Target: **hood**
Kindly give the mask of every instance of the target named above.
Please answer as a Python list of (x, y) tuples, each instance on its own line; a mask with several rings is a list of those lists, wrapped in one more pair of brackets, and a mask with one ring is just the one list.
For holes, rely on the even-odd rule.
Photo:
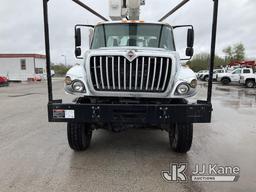
[(88, 59), (88, 57), (96, 55), (97, 56), (103, 56), (107, 55), (118, 56), (124, 56), (127, 58), (129, 53), (132, 52), (133, 55), (134, 53), (134, 58), (141, 56), (163, 57), (167, 57), (172, 58), (172, 60), (177, 62), (179, 60), (179, 56), (177, 52), (176, 51), (172, 51), (160, 48), (148, 48), (130, 47), (111, 47), (107, 48), (93, 49), (87, 51), (84, 58)]
[(145, 50), (152, 51), (162, 51), (171, 52), (171, 50), (169, 50), (162, 48), (155, 48), (151, 47), (153, 48), (147, 47), (136, 47), (138, 46), (132, 47), (133, 46), (126, 47), (127, 46), (123, 47), (105, 47), (97, 49), (93, 49), (96, 50), (125, 50), (123, 51), (128, 50), (143, 51), (147, 51)]
[(134, 51), (135, 52), (145, 52), (145, 53), (147, 52), (160, 53), (158, 52), (163, 53), (176, 53), (176, 51), (173, 51), (162, 48), (156, 48), (140, 47), (105, 47), (103, 48), (95, 49), (91, 49), (86, 52), (90, 52), (88, 53), (93, 52), (108, 52), (108, 53), (112, 52), (116, 53), (121, 51), (122, 52)]

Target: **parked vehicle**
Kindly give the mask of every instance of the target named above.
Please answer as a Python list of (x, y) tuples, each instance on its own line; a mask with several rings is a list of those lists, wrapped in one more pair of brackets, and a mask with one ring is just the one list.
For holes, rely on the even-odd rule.
[[(209, 77), (209, 71), (207, 70), (202, 70), (198, 72), (197, 71), (196, 75), (199, 80), (204, 80), (205, 76), (207, 76), (208, 75)], [(209, 79), (205, 79), (205, 81), (207, 80)]]
[(33, 79), (33, 81), (42, 81), (42, 76), (40, 74), (36, 74)]
[(227, 73), (226, 72), (226, 70), (224, 69), (215, 69), (213, 72), (213, 80), (216, 81), (217, 81), (217, 78), (219, 74)]
[(0, 84), (1, 88), (3, 86), (8, 86), (9, 85), (8, 78), (3, 76), (0, 76)]
[(223, 85), (227, 85), (231, 83), (231, 82), (235, 83), (239, 83), (240, 79), (240, 76), (243, 74), (253, 74), (253, 70), (250, 68), (238, 68), (233, 71), (229, 73), (225, 73), (219, 74), (217, 76), (217, 81), (221, 82)]
[(256, 85), (256, 73), (249, 73), (247, 74), (241, 74), (240, 79), (240, 84), (244, 85), (248, 88), (254, 88)]
[[(202, 70), (201, 72), (200, 70), (197, 74), (197, 78), (203, 81), (209, 81), (209, 71), (207, 70)], [(221, 73), (225, 73), (227, 71), (224, 69), (215, 69), (213, 72), (213, 80), (216, 81), (217, 81), (217, 75)]]

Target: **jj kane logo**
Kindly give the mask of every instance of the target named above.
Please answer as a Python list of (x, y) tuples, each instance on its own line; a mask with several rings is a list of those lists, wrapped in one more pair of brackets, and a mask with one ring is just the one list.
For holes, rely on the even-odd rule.
[(181, 163), (179, 164), (170, 164), (170, 168), (166, 171), (162, 171), (162, 176), (165, 181), (170, 182), (184, 182), (188, 181), (188, 178), (195, 182), (234, 182), (238, 181), (240, 172), (240, 168), (237, 166), (220, 166), (216, 164), (211, 164), (207, 165), (205, 164), (199, 165), (201, 164), (196, 164), (194, 170), (191, 172), (190, 177), (187, 176), (185, 171), (187, 170), (187, 164), (185, 163)]

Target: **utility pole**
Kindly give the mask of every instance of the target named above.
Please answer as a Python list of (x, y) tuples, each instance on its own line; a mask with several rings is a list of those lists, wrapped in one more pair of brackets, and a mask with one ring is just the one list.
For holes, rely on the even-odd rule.
[(67, 56), (63, 54), (63, 55), (60, 56), (64, 57), (65, 62), (65, 66), (67, 66)]

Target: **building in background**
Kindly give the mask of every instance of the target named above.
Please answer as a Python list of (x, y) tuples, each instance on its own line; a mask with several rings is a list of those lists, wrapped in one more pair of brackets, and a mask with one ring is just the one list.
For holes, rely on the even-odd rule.
[(45, 55), (35, 54), (0, 54), (0, 76), (6, 76), (11, 81), (25, 81), (34, 79), (37, 76), (41, 76), (42, 78), (45, 76), (46, 72), (46, 57)]

